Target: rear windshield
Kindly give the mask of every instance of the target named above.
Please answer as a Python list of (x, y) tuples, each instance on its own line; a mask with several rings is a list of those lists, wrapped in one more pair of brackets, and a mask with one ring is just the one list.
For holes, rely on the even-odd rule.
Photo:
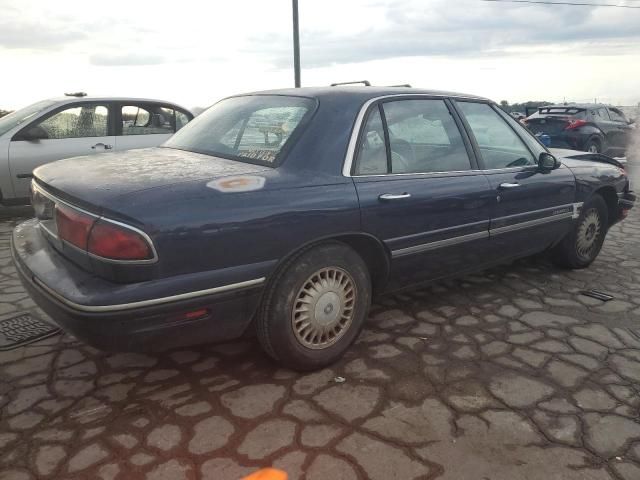
[(580, 113), (584, 113), (584, 109), (574, 108), (568, 108), (546, 107), (539, 109), (539, 113), (549, 115), (557, 114), (560, 115), (575, 115)]
[(560, 120), (566, 120), (567, 117), (570, 117), (574, 119), (578, 119), (587, 120), (587, 113), (584, 109), (572, 108), (541, 108), (529, 117), (528, 116), (528, 120), (532, 120), (542, 118), (554, 118), (556, 117)]
[(254, 95), (228, 98), (212, 106), (180, 130), (162, 146), (254, 163), (274, 166), (278, 162), (298, 130), (314, 110), (316, 103), (312, 99), (300, 97), (268, 95)]

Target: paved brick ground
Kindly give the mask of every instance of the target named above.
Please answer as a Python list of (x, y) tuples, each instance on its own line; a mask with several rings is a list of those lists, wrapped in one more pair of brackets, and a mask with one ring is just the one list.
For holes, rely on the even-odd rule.
[[(287, 469), (291, 477), (314, 480), (363, 479), (383, 480), (420, 478), (514, 480), (640, 479), (640, 211), (624, 224), (613, 229), (597, 262), (587, 271), (568, 272), (555, 269), (543, 259), (526, 260), (481, 274), (378, 300), (365, 332), (343, 361), (332, 368), (306, 376), (277, 368), (250, 342), (183, 349), (159, 355), (104, 354), (66, 336), (58, 336), (34, 345), (0, 354), (0, 480), (41, 478), (90, 479), (237, 479), (259, 466), (274, 465)], [(35, 307), (19, 285), (8, 251), (11, 222), (0, 223), (0, 317)], [(606, 304), (578, 294), (586, 287), (612, 292), (617, 298)]]

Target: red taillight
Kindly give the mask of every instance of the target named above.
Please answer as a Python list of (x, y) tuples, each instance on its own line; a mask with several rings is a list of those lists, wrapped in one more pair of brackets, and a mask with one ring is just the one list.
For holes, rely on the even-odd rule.
[(565, 130), (572, 130), (578, 128), (587, 124), (588, 123), (584, 120), (571, 120), (565, 128)]
[(133, 230), (108, 222), (98, 220), (93, 227), (90, 233), (87, 248), (88, 252), (95, 255), (109, 259), (117, 260), (132, 261), (149, 260), (153, 258), (153, 252), (147, 240), (140, 234)]
[(84, 250), (86, 249), (90, 230), (94, 223), (95, 218), (62, 205), (57, 205), (55, 214), (58, 234), (59, 238), (75, 246)]

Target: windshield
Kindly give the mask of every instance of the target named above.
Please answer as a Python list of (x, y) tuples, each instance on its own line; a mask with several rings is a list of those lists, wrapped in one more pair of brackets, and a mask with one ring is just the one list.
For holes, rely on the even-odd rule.
[(17, 126), (25, 122), (38, 113), (56, 103), (56, 100), (43, 100), (16, 111), (0, 118), (0, 136)]
[(163, 146), (272, 166), (278, 161), (281, 154), (297, 129), (312, 112), (316, 103), (309, 98), (269, 95), (256, 95), (230, 98), (216, 104), (204, 112), (179, 131), (168, 141)]

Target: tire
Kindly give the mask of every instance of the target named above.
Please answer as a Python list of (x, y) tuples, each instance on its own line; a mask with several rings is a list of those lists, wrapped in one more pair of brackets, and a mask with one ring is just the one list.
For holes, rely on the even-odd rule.
[(580, 216), (572, 229), (559, 244), (554, 247), (552, 254), (552, 259), (555, 264), (562, 267), (572, 269), (579, 269), (588, 267), (598, 255), (604, 242), (608, 227), (608, 209), (605, 201), (600, 195), (595, 194), (583, 206)]
[(595, 138), (590, 138), (587, 142), (584, 147), (584, 151), (592, 153), (602, 153), (604, 149), (603, 148), (602, 143), (599, 139)]
[(302, 371), (320, 369), (338, 360), (355, 340), (363, 327), (371, 302), (371, 283), (369, 271), (364, 261), (354, 250), (338, 241), (314, 246), (288, 261), (279, 271), (267, 287), (259, 315), (256, 320), (256, 332), (263, 349), (280, 364), (291, 369)]

